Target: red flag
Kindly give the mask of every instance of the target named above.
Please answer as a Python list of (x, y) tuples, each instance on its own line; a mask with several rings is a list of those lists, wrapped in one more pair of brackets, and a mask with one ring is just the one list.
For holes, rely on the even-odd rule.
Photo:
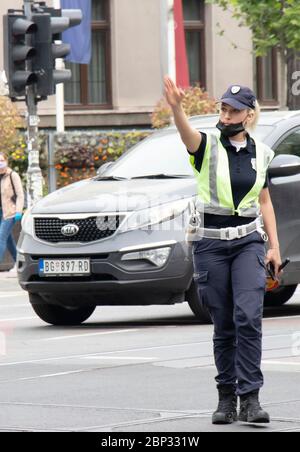
[(184, 23), (183, 13), (182, 0), (174, 0), (174, 11), (175, 33), (176, 61), (176, 79), (177, 85), (183, 88), (189, 87), (190, 83), (189, 76), (189, 69), (187, 56), (185, 36)]

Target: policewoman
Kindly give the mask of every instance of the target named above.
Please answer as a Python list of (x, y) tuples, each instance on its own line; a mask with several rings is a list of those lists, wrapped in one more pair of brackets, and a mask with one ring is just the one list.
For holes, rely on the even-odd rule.
[[(179, 89), (169, 77), (165, 76), (165, 96), (173, 111), (175, 123), (189, 154), (198, 184), (198, 195), (197, 210), (204, 209), (204, 224), (201, 231), (201, 238), (193, 242), (194, 277), (199, 296), (209, 311), (214, 324), (214, 354), (218, 374), (216, 378), (219, 397), (219, 405), (213, 416), (213, 424), (230, 424), (238, 420), (253, 423), (270, 423), (270, 415), (261, 408), (259, 400), (259, 391), (264, 382), (261, 366), (262, 350), (262, 324), (266, 279), (266, 264), (273, 262), (277, 279), (280, 275), (279, 268), (282, 264), (274, 210), (268, 189), (269, 181), (267, 175), (268, 167), (274, 157), (274, 152), (267, 146), (252, 138), (247, 132), (255, 127), (259, 116), (259, 105), (253, 92), (249, 88), (237, 85), (230, 86), (220, 101), (220, 117), (217, 126), (221, 134), (205, 134), (192, 128), (182, 108), (183, 90)], [(240, 400), (240, 410), (238, 416), (237, 409), (238, 396)], [(266, 240), (269, 247), (266, 255)]]

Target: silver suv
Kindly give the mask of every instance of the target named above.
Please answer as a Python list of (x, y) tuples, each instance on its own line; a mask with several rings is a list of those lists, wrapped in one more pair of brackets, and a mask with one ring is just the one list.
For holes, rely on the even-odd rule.
[[(187, 301), (199, 321), (209, 321), (209, 316), (197, 295), (194, 284), (191, 248), (185, 243), (185, 228), (188, 216), (190, 200), (194, 199), (197, 193), (196, 183), (187, 152), (176, 129), (171, 127), (154, 134), (131, 149), (115, 162), (104, 165), (96, 177), (73, 184), (48, 195), (34, 206), (23, 218), (21, 235), (18, 244), (18, 276), (21, 287), (29, 293), (29, 299), (37, 315), (46, 322), (55, 325), (77, 325), (89, 318), (97, 306), (120, 305), (148, 305), (173, 304)], [(277, 155), (272, 162), (269, 173), (271, 180), (270, 191), (277, 216), (282, 258), (289, 257), (291, 261), (282, 278), (280, 287), (266, 294), (266, 306), (282, 305), (292, 297), (300, 280), (300, 112), (262, 113), (256, 136), (275, 150)], [(190, 122), (194, 128), (208, 132), (216, 132), (217, 115), (191, 118)]]

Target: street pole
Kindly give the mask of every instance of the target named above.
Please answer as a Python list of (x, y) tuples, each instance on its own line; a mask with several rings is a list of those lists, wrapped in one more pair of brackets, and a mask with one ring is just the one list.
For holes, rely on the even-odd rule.
[[(27, 185), (27, 203), (28, 209), (30, 208), (43, 197), (43, 180), (42, 173), (39, 162), (38, 130), (39, 121), (35, 91), (35, 85), (26, 86), (26, 99), (27, 111), (26, 115), (27, 123), (27, 130), (26, 137), (28, 156)], [(31, 20), (32, 16), (32, 8), (33, 0), (24, 0), (24, 13), (28, 20)], [(27, 70), (31, 71), (32, 67), (32, 63), (28, 60), (27, 65)], [(31, 38), (30, 35), (26, 38), (28, 41), (29, 46)]]
[(168, 7), (167, 0), (160, 1), (160, 38), (161, 42), (160, 49), (160, 59), (161, 79), (161, 83), (162, 93), (164, 90), (164, 76), (168, 74)]
[[(65, 128), (64, 105), (64, 85), (63, 83), (56, 85), (56, 129), (57, 133), (63, 133), (65, 132)], [(63, 59), (57, 59), (56, 62), (56, 69), (61, 70), (65, 69), (65, 65)], [(59, 0), (53, 0), (53, 6), (56, 10), (61, 8), (61, 1)]]
[(174, 0), (167, 0), (168, 12), (168, 74), (175, 82), (176, 84), (176, 60), (175, 39), (175, 27), (176, 25), (174, 19)]

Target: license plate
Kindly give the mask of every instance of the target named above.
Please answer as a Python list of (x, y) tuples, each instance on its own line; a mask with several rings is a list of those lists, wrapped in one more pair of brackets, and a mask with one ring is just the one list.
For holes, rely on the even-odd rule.
[(89, 275), (91, 274), (90, 267), (90, 259), (59, 259), (61, 260), (53, 259), (54, 260), (46, 259), (39, 259), (39, 272), (40, 276), (74, 276)]

